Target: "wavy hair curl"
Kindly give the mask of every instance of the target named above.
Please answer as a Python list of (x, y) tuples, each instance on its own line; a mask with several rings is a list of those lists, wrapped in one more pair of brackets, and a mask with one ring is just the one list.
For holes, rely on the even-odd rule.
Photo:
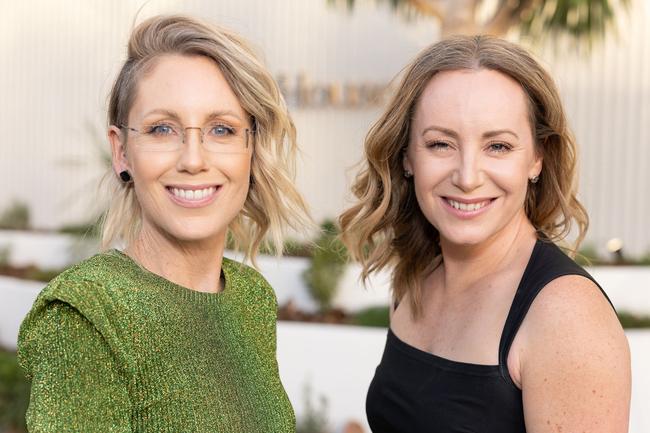
[[(282, 251), (286, 229), (290, 227), (297, 231), (313, 226), (304, 201), (294, 185), (296, 147), (296, 130), (278, 86), (269, 72), (246, 41), (231, 31), (180, 15), (160, 15), (148, 19), (135, 27), (129, 39), (127, 57), (113, 85), (109, 100), (108, 125), (122, 125), (127, 123), (129, 112), (136, 96), (138, 81), (149, 70), (161, 56), (172, 54), (207, 57), (216, 63), (245, 111), (251, 118), (254, 136), (254, 151), (251, 166), (251, 184), (242, 210), (229, 227), (237, 248), (243, 248), (247, 259), (254, 261), (261, 246), (268, 242), (279, 255)], [(122, 182), (111, 168), (106, 174), (103, 180), (108, 190), (110, 203), (102, 221), (102, 247), (106, 248), (117, 242), (128, 244), (134, 241), (141, 228), (141, 209), (132, 187)]]
[(559, 93), (550, 75), (526, 50), (511, 42), (488, 36), (457, 36), (440, 41), (423, 50), (404, 70), (402, 78), (384, 112), (371, 128), (365, 139), (365, 161), (351, 188), (358, 201), (340, 216), (342, 238), (352, 257), (362, 264), (362, 280), (367, 281), (370, 274), (388, 267), (393, 269), (393, 301), (400, 301), (407, 292), (415, 317), (421, 313), (421, 280), (442, 263), (438, 231), (423, 215), (416, 199), (413, 183), (403, 176), (402, 155), (408, 145), (411, 122), (421, 94), (434, 75), (441, 71), (490, 69), (505, 74), (519, 83), (527, 96), (530, 122), (536, 148), (544, 161), (538, 183), (529, 185), (524, 205), (526, 215), (539, 233), (555, 242), (563, 240), (571, 231), (574, 223), (577, 227), (577, 238), (570, 252), (575, 253), (588, 228), (588, 214), (577, 198), (577, 151), (574, 137), (569, 129)]

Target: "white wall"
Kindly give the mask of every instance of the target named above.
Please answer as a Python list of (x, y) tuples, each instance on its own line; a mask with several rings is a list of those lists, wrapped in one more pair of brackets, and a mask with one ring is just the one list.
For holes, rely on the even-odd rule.
[[(63, 234), (0, 230), (0, 250), (7, 247), (10, 253), (9, 262), (17, 266), (36, 265), (41, 268), (50, 269), (61, 268), (77, 262), (93, 254), (97, 249), (96, 241)], [(620, 267), (590, 267), (588, 270), (605, 290), (617, 309), (642, 314), (650, 314), (650, 266)], [(301, 309), (314, 312), (318, 307), (309, 295), (301, 274), (310, 266), (308, 260), (304, 258), (285, 257), (281, 259), (268, 256), (260, 256), (257, 261), (262, 273), (276, 290), (279, 304), (282, 305), (291, 300)], [(365, 288), (360, 280), (361, 269), (358, 264), (349, 264), (341, 280), (332, 305), (348, 311), (353, 311), (368, 307), (388, 304), (390, 300), (390, 272), (382, 272), (372, 276)], [(227, 250), (226, 256), (241, 260), (241, 256)]]
[[(97, 155), (99, 147), (106, 146), (102, 130), (108, 90), (125, 53), (124, 46), (136, 11), (143, 2), (89, 2), (81, 0), (46, 1), (28, 0), (4, 2), (0, 8), (0, 57), (6, 67), (0, 68), (0, 128), (3, 132), (0, 149), (0, 209), (16, 197), (30, 204), (36, 226), (50, 228), (82, 220), (96, 203), (95, 186), (102, 170)], [(604, 243), (612, 237), (622, 237), (627, 254), (638, 255), (650, 249), (650, 233), (644, 226), (650, 207), (646, 188), (650, 183), (650, 35), (650, 0), (631, 0), (630, 15), (620, 14), (619, 33), (611, 33), (604, 42), (596, 42), (590, 55), (562, 46), (558, 55), (549, 48), (536, 49), (556, 77), (581, 149), (582, 170), (581, 195), (592, 217), (588, 240), (602, 251)], [(145, 2), (140, 18), (163, 12), (187, 12), (229, 26), (253, 41), (263, 52), (272, 72), (293, 78), (304, 72), (315, 82), (340, 83), (387, 83), (421, 48), (438, 38), (438, 27), (434, 20), (419, 19), (408, 21), (392, 13), (385, 2), (359, 1), (353, 12), (327, 7), (327, 0), (296, 1), (226, 0), (154, 0)], [(306, 196), (317, 220), (337, 215), (345, 206), (354, 163), (361, 157), (363, 135), (378, 114), (378, 109), (294, 109), (294, 114), (303, 151), (297, 183)]]

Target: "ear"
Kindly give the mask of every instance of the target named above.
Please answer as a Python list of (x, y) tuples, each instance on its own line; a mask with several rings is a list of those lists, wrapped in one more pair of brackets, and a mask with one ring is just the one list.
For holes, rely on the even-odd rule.
[(402, 150), (402, 163), (404, 171), (407, 172), (413, 173), (413, 169), (409, 156), (408, 147)]
[(536, 176), (539, 176), (542, 170), (543, 166), (543, 159), (541, 155), (542, 154), (537, 154), (533, 163), (530, 170), (529, 169), (529, 174), (528, 179), (532, 178)]
[(119, 173), (126, 170), (130, 172), (130, 167), (126, 157), (126, 153), (125, 132), (116, 126), (112, 124), (108, 129), (107, 133), (111, 149), (112, 159), (112, 167), (119, 179)]

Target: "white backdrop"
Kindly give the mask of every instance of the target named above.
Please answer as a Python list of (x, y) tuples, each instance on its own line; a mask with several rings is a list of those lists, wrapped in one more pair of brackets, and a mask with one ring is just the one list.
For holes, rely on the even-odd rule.
[[(180, 12), (198, 16), (238, 30), (261, 50), (273, 74), (286, 76), (291, 83), (302, 73), (313, 83), (338, 84), (387, 83), (421, 48), (438, 39), (438, 26), (434, 20), (420, 19), (408, 21), (392, 13), (386, 2), (358, 1), (353, 12), (327, 6), (328, 0), (184, 0), (116, 1), (108, 2), (77, 0), (0, 0), (0, 8), (0, 172), (0, 210), (16, 198), (27, 202), (32, 210), (34, 225), (50, 229), (87, 218), (88, 209), (96, 202), (95, 185), (102, 170), (96, 150), (104, 145), (103, 132), (107, 93), (125, 53), (125, 43), (138, 8), (144, 3), (139, 19), (163, 12)], [(650, 250), (650, 234), (645, 221), (650, 211), (647, 189), (650, 178), (650, 0), (632, 0), (629, 14), (620, 13), (619, 32), (611, 32), (605, 41), (595, 43), (590, 55), (562, 45), (557, 56), (550, 48), (536, 49), (557, 79), (582, 152), (582, 199), (591, 213), (591, 225), (588, 240), (602, 251), (604, 243), (612, 237), (622, 237), (626, 253), (637, 255)], [(293, 108), (303, 151), (297, 181), (312, 208), (317, 221), (337, 215), (345, 205), (352, 173), (350, 169), (360, 158), (364, 134), (378, 114), (378, 109)]]

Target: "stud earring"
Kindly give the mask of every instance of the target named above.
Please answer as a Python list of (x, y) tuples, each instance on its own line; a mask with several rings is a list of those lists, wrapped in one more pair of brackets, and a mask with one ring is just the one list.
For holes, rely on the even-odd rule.
[(121, 179), (124, 183), (128, 183), (132, 181), (132, 178), (128, 171), (125, 170), (119, 173), (120, 180)]
[(531, 178), (530, 177), (530, 182), (534, 184), (536, 184), (537, 183), (539, 179), (539, 175), (536, 175)]
[(413, 173), (407, 170), (405, 170), (404, 173), (404, 177), (407, 178), (407, 179), (412, 177), (413, 175)]

